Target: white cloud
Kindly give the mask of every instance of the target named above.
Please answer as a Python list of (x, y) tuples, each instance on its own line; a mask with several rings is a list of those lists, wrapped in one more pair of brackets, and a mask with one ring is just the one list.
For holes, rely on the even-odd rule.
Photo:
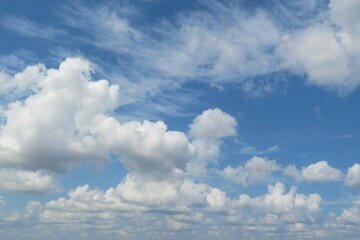
[(314, 181), (323, 182), (336, 181), (341, 180), (342, 174), (340, 170), (333, 168), (332, 167), (328, 165), (326, 161), (320, 161), (314, 164), (311, 164), (307, 167), (302, 169), (302, 176), (305, 181)]
[(360, 185), (360, 164), (357, 163), (353, 165), (354, 166), (348, 168), (347, 173), (345, 180), (345, 184), (351, 187), (359, 187)]
[(107, 117), (102, 117), (97, 119), (96, 123), (90, 131), (98, 136), (98, 139), (108, 147), (111, 151), (120, 155), (120, 160), (129, 171), (149, 175), (161, 177), (162, 176), (182, 172), (185, 168), (188, 162), (192, 160), (193, 156), (193, 147), (184, 133), (175, 131), (167, 131), (167, 126), (162, 122), (153, 122), (145, 121), (141, 123), (134, 121), (128, 122), (121, 124), (113, 118)]
[(300, 72), (305, 71), (308, 75), (308, 83), (321, 87), (351, 89), (355, 87), (348, 80), (351, 72), (348, 66), (348, 59), (341, 45), (337, 41), (332, 31), (329, 27), (322, 25), (318, 25), (301, 30), (288, 38), (284, 42), (279, 48), (279, 53), (285, 60), (286, 66)]
[(90, 76), (91, 70), (89, 62), (78, 58), (69, 58), (60, 64), (59, 69), (47, 69), (41, 65), (29, 67), (21, 73), (17, 74), (13, 77), (16, 83), (16, 87), (21, 89), (21, 85), (25, 89), (32, 85), (33, 93), (22, 101), (17, 101), (9, 104), (5, 112), (6, 122), (1, 128), (0, 137), (0, 165), (5, 166), (18, 166), (30, 169), (47, 169), (55, 171), (63, 171), (82, 162), (102, 162), (107, 159), (107, 152), (89, 131), (95, 117), (114, 109), (117, 105), (118, 86), (114, 85), (110, 86), (107, 80), (92, 81)]
[(194, 120), (190, 127), (190, 135), (194, 137), (191, 142), (185, 133), (177, 131), (169, 131), (163, 121), (151, 122), (146, 120), (142, 123), (135, 121), (121, 123), (109, 114), (119, 105), (118, 95), (119, 87), (115, 85), (110, 85), (107, 80), (92, 81), (91, 76), (92, 69), (89, 62), (79, 58), (69, 58), (60, 64), (59, 69), (47, 69), (42, 65), (28, 66), (24, 71), (13, 76), (7, 75), (4, 81), (9, 81), (9, 87), (4, 88), (3, 92), (10, 94), (16, 90), (27, 96), (23, 100), (10, 103), (4, 111), (5, 120), (0, 132), (0, 164), (5, 167), (18, 167), (32, 170), (45, 169), (60, 172), (85, 162), (103, 162), (107, 160), (110, 152), (120, 155), (120, 160), (130, 172), (158, 178), (176, 176), (188, 172), (204, 171), (207, 162), (216, 160), (222, 138), (236, 135), (236, 119), (218, 109), (210, 109), (205, 111)]
[(283, 169), (283, 171), (284, 175), (293, 177), (297, 182), (300, 182), (302, 179), (301, 171), (298, 169), (297, 169), (295, 165), (289, 165)]
[(342, 211), (338, 216), (334, 213), (330, 213), (328, 222), (326, 224), (326, 230), (332, 234), (337, 235), (341, 234), (342, 239), (356, 239), (359, 234), (360, 214), (360, 201), (358, 197), (357, 199), (353, 201), (351, 206), (347, 208), (342, 209)]
[(87, 44), (95, 46), (103, 50), (109, 50), (118, 53), (125, 53), (141, 51), (144, 46), (139, 49), (134, 47), (135, 43), (140, 43), (143, 34), (135, 28), (128, 20), (131, 19), (135, 16), (137, 16), (137, 10), (124, 2), (111, 4), (111, 6), (106, 6), (98, 4), (95, 6), (90, 7), (78, 2), (70, 5), (63, 5), (57, 13), (65, 23), (74, 28), (76, 28), (89, 33), (90, 39), (87, 37), (80, 36), (81, 41)]
[(297, 169), (294, 165), (290, 165), (288, 166), (283, 170), (285, 175), (292, 176), (290, 177), (296, 178), (294, 179), (298, 181), (321, 182), (327, 182), (338, 181), (342, 180), (343, 175), (341, 171), (330, 166), (328, 164), (326, 161), (320, 161), (318, 162), (310, 165), (301, 169), (301, 171)]
[(343, 224), (347, 225), (348, 224), (353, 225), (353, 224), (357, 225), (360, 224), (360, 200), (355, 200), (350, 208), (343, 209), (343, 211), (339, 217), (338, 220), (340, 220)]
[(202, 139), (217, 140), (224, 137), (227, 137), (236, 135), (236, 127), (237, 123), (235, 118), (219, 109), (215, 108), (216, 109), (210, 109), (205, 111), (194, 119), (192, 124), (189, 125), (190, 129), (189, 134), (193, 137)]
[(267, 180), (273, 172), (279, 169), (279, 167), (274, 160), (267, 160), (269, 159), (254, 156), (249, 160), (242, 166), (235, 168), (228, 166), (223, 170), (221, 174), (224, 178), (232, 181), (236, 183), (239, 183), (245, 186), (250, 185)]
[(260, 150), (253, 146), (247, 146), (240, 149), (240, 153), (242, 154), (253, 155), (261, 155), (268, 154), (276, 152), (277, 152), (281, 149), (276, 145), (271, 147), (270, 147), (264, 150)]
[[(331, 0), (329, 6), (330, 17), (332, 21), (344, 29), (341, 30), (345, 31), (350, 34), (354, 34), (354, 36), (357, 36), (360, 32), (358, 25), (359, 21), (357, 17), (359, 6), (360, 8), (360, 4), (358, 1), (354, 0), (341, 1), (339, 0)], [(359, 49), (359, 47), (355, 45), (351, 46)]]
[(360, 5), (358, 1), (345, 1), (333, 0), (329, 3), (327, 14), (321, 19), (322, 23), (314, 23), (309, 26), (297, 31), (285, 38), (283, 42), (279, 47), (279, 55), (285, 59), (285, 66), (298, 72), (304, 72), (308, 74), (308, 83), (318, 86), (336, 90), (343, 95), (347, 94), (360, 85), (360, 81), (358, 77), (360, 62), (359, 54), (360, 50), (359, 43), (360, 31), (358, 27), (359, 21), (357, 17)]
[(207, 1), (203, 6), (202, 10), (194, 11), (179, 15), (175, 25), (168, 23), (163, 26), (156, 26), (158, 31), (164, 33), (165, 42), (161, 42), (156, 49), (150, 52), (153, 60), (151, 67), (156, 69), (168, 76), (173, 76), (186, 78), (191, 77), (206, 76), (205, 81), (209, 81), (213, 83), (234, 81), (241, 82), (246, 78), (276, 71), (276, 58), (273, 53), (273, 49), (280, 41), (280, 35), (279, 31), (275, 25), (264, 11), (258, 10), (253, 14), (249, 14), (241, 9), (236, 3), (221, 3), (218, 1)]
[(49, 40), (56, 40), (62, 37), (68, 36), (69, 35), (65, 32), (55, 28), (44, 25), (39, 24), (28, 19), (27, 18), (10, 15), (6, 15), (8, 16), (3, 16), (1, 19), (1, 27), (18, 33), (26, 36), (46, 39)]
[(320, 205), (321, 199), (320, 195), (316, 194), (311, 194), (307, 196), (306, 195), (297, 193), (296, 188), (292, 187), (288, 193), (285, 193), (285, 186), (279, 182), (274, 185), (268, 185), (268, 193), (262, 196), (254, 198), (251, 198), (247, 195), (241, 194), (238, 201), (234, 201), (235, 206), (242, 207), (249, 207), (254, 209), (276, 214), (284, 221), (286, 222), (307, 221), (314, 222), (318, 220), (320, 211), (321, 210)]
[[(105, 190), (91, 189), (88, 185), (80, 186), (69, 192), (68, 197), (52, 200), (41, 206), (38, 202), (29, 202), (24, 212), (15, 212), (2, 215), (2, 219), (7, 219), (8, 223), (20, 223), (31, 231), (36, 227), (38, 236), (55, 233), (62, 237), (66, 228), (66, 233), (76, 234), (80, 238), (115, 236), (119, 235), (136, 238), (149, 236), (153, 233), (160, 233), (166, 238), (170, 236), (179, 236), (185, 229), (188, 236), (209, 235), (213, 236), (214, 230), (226, 229), (226, 234), (217, 236), (236, 236), (239, 230), (245, 234), (267, 234), (287, 229), (294, 231), (312, 231), (309, 226), (319, 223), (320, 203), (322, 198), (317, 194), (301, 195), (293, 186), (287, 193), (283, 184), (268, 185), (268, 192), (257, 197), (252, 197), (243, 194), (237, 199), (231, 199), (221, 189), (202, 184), (195, 183), (188, 179), (174, 180), (152, 180), (130, 175), (116, 187)], [(85, 236), (79, 233), (86, 231)], [(235, 232), (231, 230), (237, 228)]]
[(53, 177), (42, 173), (38, 171), (34, 172), (28, 171), (24, 171), (12, 169), (0, 169), (0, 188), (6, 190), (17, 191), (19, 192), (42, 193), (58, 191), (60, 188), (59, 184), (53, 178)]
[(38, 89), (38, 85), (39, 83), (46, 73), (46, 69), (44, 65), (40, 64), (31, 66), (27, 66), (23, 71), (16, 74), (12, 76), (4, 72), (0, 72), (0, 93), (5, 96), (8, 96), (8, 98), (21, 97), (25, 94), (36, 92)]

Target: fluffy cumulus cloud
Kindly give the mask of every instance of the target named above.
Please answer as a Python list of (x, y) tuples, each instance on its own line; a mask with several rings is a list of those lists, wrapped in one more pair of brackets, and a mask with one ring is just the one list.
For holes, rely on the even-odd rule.
[[(284, 185), (280, 183), (268, 186), (268, 193), (253, 198), (243, 194), (237, 199), (231, 199), (220, 189), (186, 179), (175, 181), (146, 181), (134, 176), (128, 175), (126, 179), (116, 187), (105, 190), (91, 189), (88, 185), (80, 186), (69, 192), (68, 197), (50, 201), (43, 206), (36, 202), (30, 202), (23, 213), (17, 213), (17, 218), (11, 221), (25, 223), (30, 219), (38, 225), (38, 236), (46, 235), (50, 229), (52, 233), (56, 232), (60, 237), (70, 233), (79, 233), (80, 229), (87, 233), (82, 238), (95, 238), (101, 235), (116, 239), (119, 235), (136, 238), (156, 232), (173, 235), (185, 230), (192, 236), (201, 233), (213, 237), (214, 225), (231, 226), (236, 226), (237, 230), (263, 233), (268, 231), (265, 226), (269, 224), (274, 231), (280, 231), (284, 225), (291, 229), (307, 229), (309, 225), (319, 222), (320, 205), (321, 199), (317, 194), (304, 195), (299, 193), (293, 186), (287, 193)], [(253, 216), (252, 212), (258, 213)]]
[(355, 1), (343, 1), (331, 0), (328, 9), (328, 13), (322, 23), (317, 23), (293, 33), (289, 36), (285, 37), (283, 42), (278, 49), (279, 54), (285, 61), (285, 67), (292, 69), (298, 72), (306, 72), (309, 83), (318, 86), (336, 90), (341, 94), (347, 94), (357, 87), (360, 83), (358, 76), (360, 60), (358, 54), (360, 50), (359, 45), (359, 40), (360, 32), (358, 27), (359, 21), (355, 16), (358, 14), (359, 2)]
[(229, 114), (217, 108), (206, 110), (195, 118), (189, 126), (189, 131), (188, 136), (192, 139), (192, 143), (194, 150), (195, 157), (193, 161), (189, 163), (187, 168), (190, 174), (203, 175), (205, 172), (206, 167), (209, 162), (216, 162), (219, 152), (222, 139), (227, 137), (236, 136), (236, 130), (237, 122), (235, 118)]
[(189, 134), (196, 138), (214, 140), (220, 139), (224, 137), (234, 136), (236, 133), (236, 127), (237, 123), (235, 118), (228, 114), (217, 108), (215, 109), (210, 109), (205, 111), (194, 119), (192, 124), (190, 124), (190, 129)]
[(154, 178), (164, 178), (172, 176), (177, 176), (189, 172), (193, 173), (205, 171), (208, 160), (215, 161), (218, 154), (222, 138), (236, 135), (236, 122), (235, 118), (217, 108), (207, 110), (195, 118), (190, 127), (189, 134), (177, 131), (169, 131), (163, 121), (153, 122), (146, 120), (142, 122), (132, 121), (121, 123), (110, 114), (118, 105), (118, 85), (110, 85), (107, 80), (94, 81), (91, 77), (92, 68), (89, 62), (79, 58), (68, 58), (56, 69), (48, 69), (40, 64), (26, 68), (23, 72), (7, 77), (4, 81), (9, 84), (3, 91), (10, 93), (15, 89), (21, 90), (22, 94), (27, 94), (24, 100), (11, 102), (4, 113), (5, 120), (0, 132), (0, 164), (4, 167), (14, 167), (25, 168), (29, 170), (39, 170), (43, 169), (58, 172), (63, 172), (82, 163), (97, 162), (103, 162), (108, 159), (110, 153), (120, 155), (120, 160), (127, 170), (133, 174), (143, 175)]
[(128, 170), (132, 172), (136, 172), (149, 175), (158, 176), (166, 175), (185, 170), (187, 164), (194, 156), (194, 150), (192, 145), (184, 133), (175, 131), (167, 131), (167, 127), (162, 121), (156, 122), (145, 121), (142, 123), (134, 121), (121, 124), (113, 118), (98, 118), (96, 123), (90, 131), (97, 135), (99, 140), (107, 146), (113, 152), (121, 155), (121, 161)]
[(24, 171), (12, 169), (0, 169), (0, 188), (6, 190), (34, 193), (40, 193), (53, 192), (61, 189), (60, 188), (59, 183), (51, 176), (42, 173), (38, 171), (34, 172), (30, 171)]
[(91, 162), (103, 161), (107, 159), (107, 152), (89, 131), (96, 116), (103, 114), (117, 107), (118, 86), (114, 85), (110, 86), (107, 80), (92, 81), (90, 76), (91, 70), (89, 62), (79, 58), (68, 58), (56, 69), (47, 69), (41, 65), (28, 68), (21, 73), (14, 76), (14, 84), (32, 86), (32, 93), (22, 101), (16, 101), (9, 104), (5, 112), (6, 122), (1, 128), (0, 135), (0, 153), (1, 157), (0, 164), (4, 166), (20, 166), (31, 170), (44, 169), (61, 172), (78, 163), (86, 161)]
[(326, 26), (321, 25), (308, 28), (298, 32), (292, 36), (288, 38), (280, 48), (280, 54), (282, 54), (286, 60), (286, 64), (297, 70), (306, 72), (308, 75), (308, 79), (309, 83), (322, 87), (348, 87), (352, 88), (354, 86), (348, 86), (349, 84), (347, 80), (350, 74), (346, 55), (339, 43), (337, 41), (331, 29)]
[(310, 165), (299, 170), (293, 165), (289, 165), (283, 170), (284, 174), (292, 177), (296, 180), (298, 181), (321, 182), (325, 182), (338, 181), (342, 180), (343, 175), (341, 171), (328, 165), (329, 164), (325, 161), (320, 161), (318, 162)]
[(349, 167), (347, 172), (345, 180), (345, 184), (351, 187), (360, 187), (360, 164), (356, 163), (351, 167)]
[(277, 214), (277, 219), (286, 222), (296, 222), (300, 221), (308, 222), (306, 221), (314, 222), (319, 221), (320, 205), (321, 199), (320, 195), (316, 194), (311, 194), (307, 196), (306, 195), (297, 193), (296, 188), (292, 187), (288, 193), (285, 193), (285, 186), (279, 182), (274, 185), (268, 185), (268, 193), (263, 196), (252, 198), (247, 195), (240, 195), (239, 199), (235, 202), (235, 206), (248, 207), (255, 210), (260, 210), (269, 213)]
[(347, 208), (342, 209), (342, 211), (338, 216), (334, 213), (330, 213), (329, 216), (329, 220), (327, 224), (326, 225), (327, 231), (332, 232), (330, 233), (338, 234), (340, 230), (343, 237), (343, 238), (354, 239), (356, 239), (359, 233), (360, 215), (360, 201), (358, 197), (357, 199), (353, 201), (351, 206)]
[(245, 186), (264, 181), (268, 179), (271, 173), (279, 169), (279, 167), (274, 160), (267, 160), (269, 159), (254, 156), (250, 160), (246, 161), (244, 165), (239, 167), (235, 168), (228, 166), (223, 170), (221, 174), (224, 178), (234, 182), (239, 183)]

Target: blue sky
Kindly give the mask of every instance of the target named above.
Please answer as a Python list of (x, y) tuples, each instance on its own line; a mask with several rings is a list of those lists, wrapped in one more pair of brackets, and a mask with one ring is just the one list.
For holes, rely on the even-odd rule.
[(360, 2), (355, 0), (257, 1), (189, 1), (185, 0), (87, 1), (48, 1), (2, 0), (0, 7), (0, 239), (270, 239), (355, 239), (359, 236), (360, 214), (360, 166), (359, 162), (360, 74)]

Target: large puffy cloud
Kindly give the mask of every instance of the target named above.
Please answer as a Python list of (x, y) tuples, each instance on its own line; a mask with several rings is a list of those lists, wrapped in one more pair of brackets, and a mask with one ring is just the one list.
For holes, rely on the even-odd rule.
[[(120, 123), (114, 118), (105, 116), (98, 116), (90, 130), (91, 133), (97, 136), (97, 139), (113, 152), (120, 156), (120, 160), (131, 173), (155, 178), (176, 177), (186, 173), (195, 174), (200, 174), (204, 172), (208, 161), (215, 161), (218, 154), (222, 138), (235, 135), (236, 131), (236, 120), (228, 114), (223, 112), (219, 109), (208, 109), (194, 119), (193, 123), (190, 126), (189, 135), (194, 139), (189, 139), (185, 133), (177, 131), (168, 131), (165, 123), (161, 121), (155, 122), (145, 121), (142, 123), (135, 121)], [(217, 127), (221, 123), (221, 128)]]
[(2, 90), (9, 93), (16, 89), (29, 95), (22, 101), (17, 101), (10, 103), (4, 113), (5, 120), (0, 133), (0, 164), (5, 167), (16, 167), (31, 170), (47, 169), (52, 171), (61, 172), (82, 163), (97, 162), (105, 162), (109, 157), (109, 153), (120, 155), (120, 160), (130, 173), (160, 178), (180, 175), (187, 171), (194, 173), (195, 166), (204, 171), (207, 161), (216, 159), (222, 138), (235, 135), (236, 131), (236, 119), (218, 109), (208, 109), (195, 118), (188, 134), (194, 139), (189, 139), (186, 133), (168, 130), (166, 125), (163, 121), (154, 122), (146, 121), (142, 122), (133, 121), (121, 123), (109, 114), (118, 106), (118, 86), (109, 84), (107, 80), (92, 81), (91, 76), (92, 69), (89, 62), (79, 58), (69, 58), (59, 65), (59, 69), (48, 69), (42, 65), (37, 65), (26, 68), (23, 72), (14, 75), (5, 79), (10, 86)]
[(175, 131), (167, 131), (167, 127), (162, 121), (156, 122), (145, 121), (142, 123), (134, 121), (121, 124), (113, 118), (102, 118), (97, 119), (97, 124), (90, 130), (99, 137), (97, 138), (114, 152), (121, 156), (121, 161), (129, 171), (156, 176), (166, 175), (185, 170), (186, 165), (193, 157), (193, 147), (184, 133)]
[(305, 71), (308, 75), (308, 79), (310, 83), (321, 87), (351, 87), (347, 79), (350, 74), (350, 70), (348, 66), (347, 58), (345, 53), (333, 34), (332, 30), (325, 26), (314, 26), (298, 32), (285, 41), (283, 45), (280, 48), (280, 54), (282, 54), (286, 60), (289, 67), (303, 71)]
[(360, 50), (359, 45), (359, 41), (360, 31), (358, 27), (359, 21), (357, 17), (359, 5), (359, 1), (345, 1), (331, 0), (329, 6), (328, 18), (322, 23), (316, 23), (309, 27), (300, 30), (287, 37), (279, 47), (278, 52), (285, 61), (285, 67), (292, 69), (298, 72), (305, 72), (308, 76), (308, 83), (318, 86), (336, 90), (341, 94), (347, 94), (360, 85), (360, 82), (358, 77), (360, 60), (359, 55)]
[(231, 166), (227, 166), (222, 172), (221, 175), (225, 178), (229, 180), (246, 186), (266, 180), (271, 174), (273, 172), (279, 169), (279, 167), (274, 160), (268, 160), (268, 159), (255, 156), (245, 162), (245, 164), (236, 168), (232, 168)]
[(352, 187), (359, 187), (360, 185), (360, 164), (356, 163), (351, 167), (349, 167), (347, 172), (345, 180), (345, 184)]
[(6, 123), (1, 127), (0, 138), (0, 153), (1, 157), (0, 164), (4, 166), (18, 166), (30, 169), (49, 169), (55, 171), (63, 171), (80, 162), (103, 161), (107, 159), (107, 152), (102, 146), (89, 132), (90, 127), (95, 117), (113, 109), (117, 106), (118, 86), (114, 85), (110, 86), (107, 80), (92, 81), (90, 76), (91, 70), (90, 63), (79, 58), (69, 58), (60, 64), (59, 69), (47, 69), (41, 65), (28, 68), (20, 74), (15, 75), (14, 82), (18, 85), (28, 85), (26, 81), (34, 83), (33, 94), (21, 101), (10, 103), (5, 113)]
[(30, 171), (25, 171), (10, 169), (0, 169), (0, 188), (2, 189), (14, 191), (36, 193), (41, 193), (52, 192), (56, 191), (60, 189), (59, 184), (53, 177), (42, 173), (38, 171), (34, 172)]
[(301, 169), (301, 171), (297, 169), (294, 165), (290, 165), (285, 168), (284, 170), (284, 174), (290, 176), (294, 178), (298, 181), (323, 182), (339, 181), (341, 180), (343, 175), (341, 171), (328, 165), (329, 164), (325, 161), (320, 161), (318, 162), (310, 165)]

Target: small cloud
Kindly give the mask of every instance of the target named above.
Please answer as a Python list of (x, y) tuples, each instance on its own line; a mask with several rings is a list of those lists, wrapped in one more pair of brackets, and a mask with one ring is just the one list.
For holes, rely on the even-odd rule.
[(317, 117), (319, 120), (319, 121), (323, 121), (323, 119), (322, 115), (320, 111), (320, 107), (315, 107), (315, 113)]
[(253, 146), (248, 146), (241, 148), (239, 152), (240, 154), (251, 155), (263, 155), (272, 153), (280, 151), (280, 148), (276, 145), (273, 146), (268, 148), (264, 150), (260, 150)]
[(320, 161), (318, 162), (310, 165), (306, 167), (304, 167), (300, 170), (295, 167), (294, 165), (290, 165), (286, 167), (283, 171), (284, 175), (290, 176), (294, 178), (298, 182), (302, 181), (315, 182), (324, 182), (322, 183), (329, 182), (339, 181), (342, 179), (343, 175), (341, 171), (328, 165), (329, 164), (325, 161)]
[(349, 167), (345, 180), (345, 184), (348, 186), (353, 187), (360, 187), (360, 164), (356, 163), (351, 167)]
[(272, 172), (277, 171), (279, 167), (274, 160), (269, 160), (265, 158), (254, 156), (243, 165), (236, 168), (233, 168), (229, 166), (224, 169), (221, 174), (224, 178), (236, 183), (239, 183), (245, 186), (265, 181), (272, 173)]

